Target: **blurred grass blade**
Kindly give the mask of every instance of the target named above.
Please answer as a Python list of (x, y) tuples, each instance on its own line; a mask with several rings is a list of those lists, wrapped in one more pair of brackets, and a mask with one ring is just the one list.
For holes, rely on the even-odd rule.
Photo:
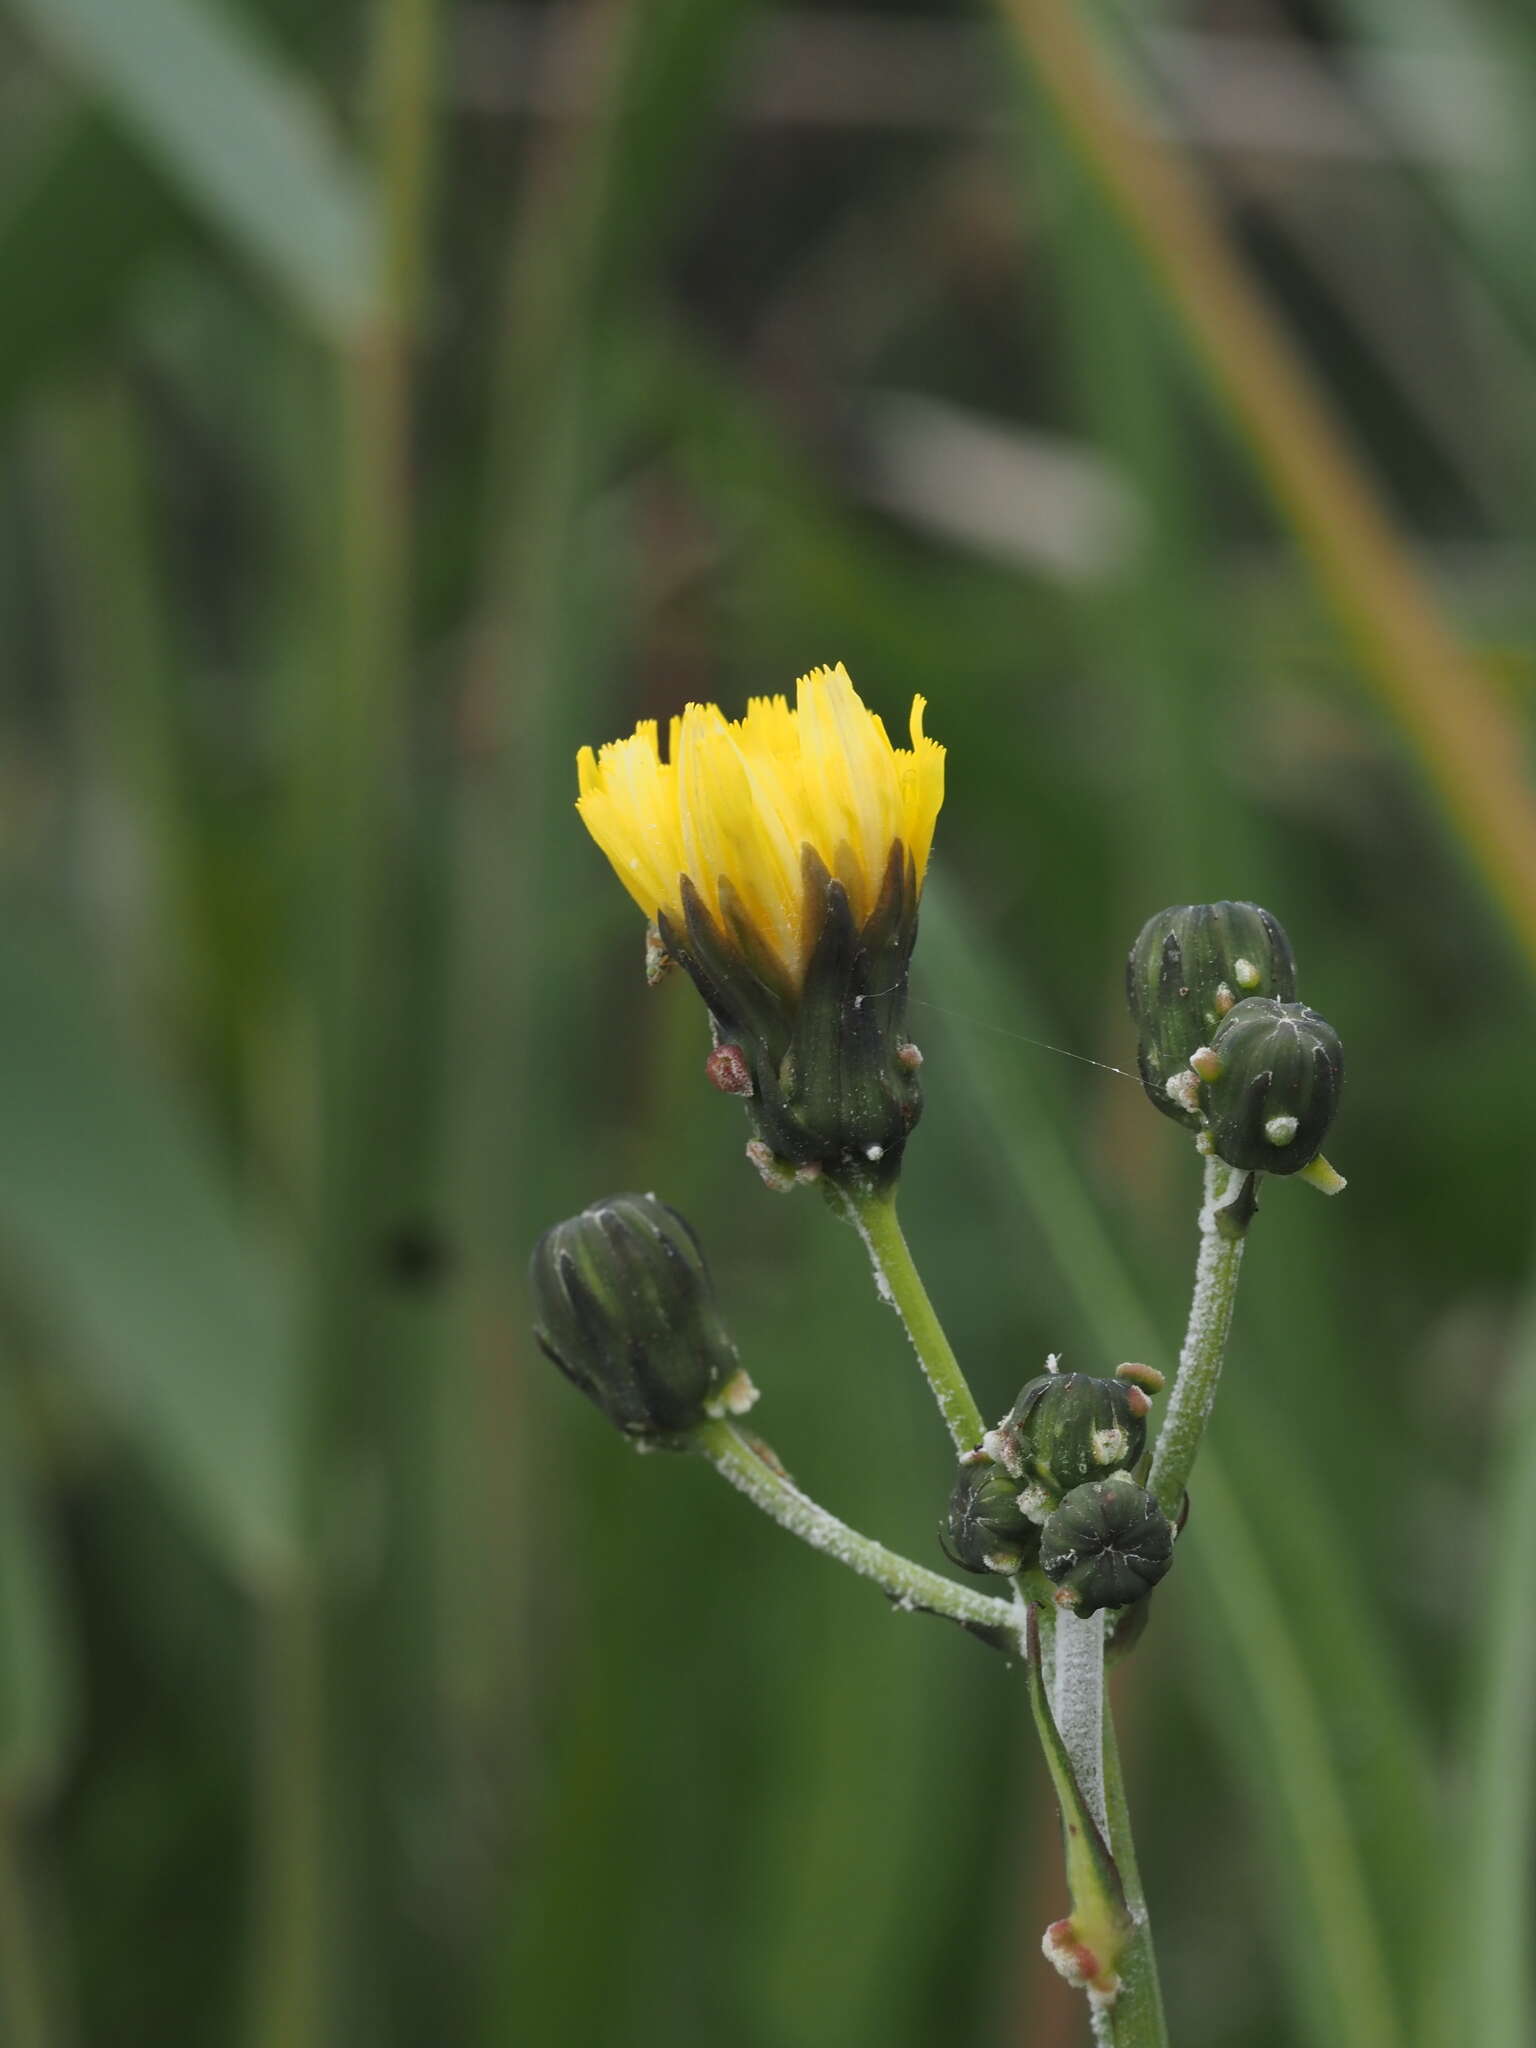
[[(1320, 2045), (1347, 2040), (1356, 2048), (1400, 2048), (1386, 1941), (1361, 1853), (1361, 1836), (1326, 1731), (1306, 1658), (1246, 1511), (1208, 1442), (1200, 1453), (1200, 1530), (1184, 1559), (1184, 1571), (1199, 1574), (1201, 1609), (1219, 1618), (1224, 1651), (1191, 1661), (1189, 1670), (1207, 1711), (1248, 1769), (1249, 1791), (1285, 1860), (1290, 1886), (1307, 1903), (1305, 1949), (1295, 1971)], [(1045, 1100), (1016, 1057), (1001, 1057), (982, 1032), (946, 1030), (952, 1059), (985, 1112), (986, 1134), (1014, 1195), (1031, 1209), (1103, 1357), (1139, 1356), (1172, 1368), (1178, 1333), (1163, 1332), (1106, 1229), (1072, 1152), (1059, 1138)], [(966, 1017), (1030, 1023), (1029, 1006), (1014, 981), (989, 962), (987, 945), (939, 883), (929, 882), (920, 957), (928, 980)], [(1266, 1741), (1259, 1749), (1234, 1724), (1233, 1660), (1264, 1717)], [(1351, 1609), (1361, 1638), (1368, 1636), (1368, 1605), (1352, 1583), (1342, 1543), (1329, 1597)], [(1405, 1711), (1388, 1687), (1372, 1693), (1382, 1715)], [(1396, 1730), (1389, 1740), (1413, 1751), (1412, 1734)], [(1238, 1582), (1216, 1580), (1235, 1558)]]
[(50, 1792), (74, 1735), (77, 1701), (57, 1574), (20, 1436), (18, 1407), (10, 1381), (0, 1376), (0, 1808), (7, 1813), (24, 1808)]
[(65, 1599), (21, 1435), (22, 1420), (11, 1379), (0, 1371), (0, 2038), (11, 2048), (59, 2048), (64, 2038), (61, 1964), (46, 1895), (33, 1872), (29, 1822), (54, 1787), (77, 1732), (78, 1698)]
[(11, 5), (58, 60), (96, 93), (177, 183), (189, 201), (260, 267), (275, 277), (321, 331), (338, 340), (354, 336), (370, 323), (377, 293), (376, 226), (369, 189), (326, 126), (322, 105), (235, 16), (204, 0), (11, 0)]
[(283, 1275), (258, 1256), (209, 1155), (180, 1107), (110, 1038), (101, 989), (65, 940), (38, 932), (11, 904), (0, 943), (0, 1233), (118, 1426), (195, 1512), (229, 1565), (251, 1580), (266, 1581), (292, 1564), (294, 1543), (290, 1301)]
[(0, 298), (7, 316), (0, 328), (0, 418), (10, 411), (34, 379), (54, 374), (77, 354), (96, 350), (113, 331), (142, 274), (142, 265), (162, 241), (188, 228), (186, 216), (139, 154), (94, 108), (55, 123), (13, 172), (0, 215)]
[(1422, 769), (1458, 830), (1458, 843), (1479, 867), (1533, 967), (1536, 963), (1536, 813), (1517, 722), (1463, 646), (1393, 526), (1380, 496), (1234, 251), (1200, 188), (1157, 141), (1106, 63), (1097, 35), (1068, 0), (998, 0), (998, 10), (1081, 159), (1125, 224), (1184, 327), (1212, 383), (1245, 436), (1276, 507), (1304, 548), (1321, 587), (1352, 644), (1361, 670), (1418, 751)]
[[(1418, 0), (1409, 8), (1397, 0), (1341, 0), (1338, 12), (1375, 60), (1359, 69), (1357, 86), (1389, 133), (1403, 143), (1404, 168), (1471, 254), (1483, 282), (1500, 297), (1529, 347), (1536, 338), (1536, 271), (1528, 225), (1529, 197), (1536, 174), (1536, 132), (1529, 110), (1536, 79), (1536, 43), (1529, 7), (1469, 9), (1446, 0)], [(1466, 133), (1485, 138), (1498, 171), (1489, 176), (1489, 163), (1472, 166), (1454, 145)], [(1454, 146), (1433, 147), (1443, 137)]]
[(1430, 2013), (1421, 2036), (1427, 2043), (1439, 2037), (1439, 2014), (1454, 2012), (1467, 2037), (1493, 2048), (1523, 2048), (1536, 2037), (1530, 1942), (1532, 1915), (1531, 1838), (1536, 1805), (1536, 1608), (1529, 1591), (1530, 1558), (1536, 1553), (1536, 1301), (1535, 1294), (1528, 1301), (1514, 1357), (1512, 1400), (1498, 1439), (1480, 1637), (1471, 1647), (1471, 1691), (1461, 1761), (1469, 1789), (1464, 1803), (1466, 1892), (1445, 1961), (1440, 2013)]
[[(1311, 1955), (1300, 1958), (1292, 1978), (1320, 2043), (1350, 2042), (1352, 2048), (1401, 2048), (1404, 2037), (1376, 1910), (1364, 1879), (1357, 1829), (1323, 1715), (1275, 1576), (1265, 1565), (1250, 1518), (1206, 1447), (1199, 1465), (1200, 1534), (1183, 1559), (1199, 1575), (1197, 1610), (1208, 1639), (1205, 1657), (1198, 1660), (1205, 1710), (1246, 1768), (1251, 1790), (1261, 1792), (1271, 1828), (1289, 1843), (1289, 1883), (1304, 1896), (1302, 1924), (1311, 1926)], [(1232, 1691), (1232, 1648), (1237, 1649), (1238, 1692)]]

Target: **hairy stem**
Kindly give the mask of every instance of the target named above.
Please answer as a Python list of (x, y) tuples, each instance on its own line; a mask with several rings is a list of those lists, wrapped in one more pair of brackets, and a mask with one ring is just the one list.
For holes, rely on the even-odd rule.
[(1199, 1218), (1200, 1240), (1191, 1308), (1177, 1373), (1154, 1452), (1148, 1488), (1171, 1520), (1179, 1515), (1189, 1477), (1216, 1394), (1230, 1330), (1245, 1239), (1224, 1230), (1220, 1211), (1241, 1176), (1224, 1162), (1212, 1156), (1205, 1161), (1204, 1196)]
[(1130, 1816), (1112, 1712), (1106, 1699), (1103, 1727), (1103, 1773), (1110, 1847), (1118, 1868), (1134, 1930), (1122, 1961), (1120, 1994), (1107, 2016), (1113, 2048), (1167, 2048), (1168, 2038), (1151, 1927), (1132, 1835)]
[(1087, 1620), (1066, 1612), (1058, 1613), (1055, 1625), (1055, 1651), (1051, 1677), (1051, 1696), (1053, 1713), (1086, 1803), (1101, 1829), (1108, 1832), (1103, 1767), (1105, 1700), (1104, 1680), (1105, 1616), (1102, 1610)]
[(879, 1293), (901, 1318), (956, 1448), (964, 1453), (979, 1444), (985, 1426), (962, 1369), (942, 1327), (913, 1260), (897, 1216), (895, 1187), (878, 1193), (863, 1193), (844, 1188), (838, 1190), (845, 1213), (859, 1232), (868, 1253)]
[[(1102, 1832), (1116, 1866), (1130, 1924), (1119, 1966), (1120, 1990), (1112, 2005), (1094, 2003), (1091, 2013), (1096, 2043), (1102, 2048), (1169, 2048), (1153, 1938), (1132, 1835), (1129, 1809), (1103, 1666), (1102, 1615), (1086, 1622), (1048, 1606), (1037, 1610), (1042, 1678), (1058, 1733), (1086, 1806)], [(1093, 1759), (1084, 1758), (1081, 1746), (1090, 1739), (1096, 1745)], [(1020, 1604), (1026, 1599), (1023, 1587), (1015, 1587)], [(1095, 1660), (1097, 1669), (1083, 1668)]]
[[(1101, 1910), (1109, 1908), (1103, 1881), (1114, 1873), (1100, 1869), (1082, 1829), (1071, 1817), (1076, 1808), (1124, 1863), (1121, 1875), (1130, 1922), (1122, 1963), (1120, 1992), (1112, 2004), (1090, 2001), (1095, 2039), (1106, 2048), (1168, 2048), (1154, 1948), (1131, 1837), (1129, 1814), (1105, 1689), (1103, 1615), (1084, 1621), (1032, 1603), (1025, 1588), (1015, 1582), (1012, 1624), (1020, 1636), (1035, 1635), (1035, 1661), (1030, 1668), (1030, 1695), (1038, 1732), (1063, 1811), (1069, 1880), (1076, 1905), (1096, 1893)], [(839, 1189), (846, 1212), (864, 1240), (880, 1293), (901, 1316), (957, 1449), (969, 1450), (985, 1432), (979, 1409), (918, 1273), (898, 1221), (895, 1189), (874, 1196)], [(733, 1469), (726, 1476), (759, 1497)], [(867, 1545), (876, 1556), (891, 1558), (878, 1545)], [(844, 1558), (883, 1582), (882, 1574)], [(1041, 1624), (1037, 1632), (1026, 1627), (1031, 1614)], [(727, 1424), (708, 1426), (738, 1436)], [(1008, 1614), (1001, 1601), (986, 1604)], [(827, 1517), (832, 1529), (851, 1535)]]
[[(1103, 1826), (1091, 1809), (1050, 1704), (1047, 1650), (1052, 1627), (1052, 1611), (1029, 1608), (1026, 1629), (1026, 1681), (1033, 1718), (1060, 1809), (1067, 1883), (1071, 1901), (1071, 1913), (1048, 1928), (1043, 1948), (1053, 1964), (1088, 1993), (1096, 2042), (1114, 2041), (1108, 2016), (1117, 1994), (1120, 1962), (1135, 1931)], [(1137, 2041), (1134, 2048), (1150, 2048)]]
[(726, 1420), (702, 1423), (690, 1435), (693, 1444), (727, 1480), (789, 1532), (882, 1587), (901, 1609), (937, 1613), (981, 1633), (1011, 1651), (1017, 1646), (1017, 1623), (1013, 1607), (1006, 1601), (957, 1584), (851, 1529), (800, 1491), (764, 1449), (758, 1449), (740, 1429)]

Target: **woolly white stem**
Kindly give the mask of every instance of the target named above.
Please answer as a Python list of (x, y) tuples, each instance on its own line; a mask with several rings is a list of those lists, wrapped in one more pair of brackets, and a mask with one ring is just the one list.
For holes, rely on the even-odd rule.
[(732, 1423), (714, 1420), (694, 1430), (691, 1440), (725, 1478), (792, 1534), (883, 1587), (901, 1609), (935, 1612), (962, 1623), (1015, 1633), (1018, 1623), (1010, 1603), (957, 1584), (851, 1529), (801, 1492), (788, 1477), (771, 1465)]
[(1177, 1517), (1198, 1447), (1216, 1395), (1231, 1324), (1245, 1237), (1223, 1233), (1217, 1213), (1241, 1176), (1219, 1158), (1209, 1157), (1205, 1165), (1204, 1198), (1199, 1218), (1200, 1242), (1189, 1320), (1178, 1369), (1155, 1448), (1148, 1487), (1167, 1515)]
[(1053, 1713), (1085, 1802), (1107, 1840), (1108, 1830), (1103, 1769), (1104, 1665), (1104, 1614), (1102, 1610), (1087, 1620), (1063, 1611), (1056, 1616), (1054, 1661), (1050, 1684)]

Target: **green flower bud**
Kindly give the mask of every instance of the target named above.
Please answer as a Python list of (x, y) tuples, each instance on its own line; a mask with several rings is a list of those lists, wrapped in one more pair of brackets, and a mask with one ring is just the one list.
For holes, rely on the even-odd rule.
[(551, 1360), (624, 1434), (644, 1443), (667, 1442), (713, 1413), (740, 1412), (751, 1400), (750, 1383), (738, 1369), (735, 1347), (719, 1313), (701, 1247), (686, 1219), (651, 1194), (621, 1194), (606, 1199), (546, 1231), (532, 1254), (530, 1277), (537, 1318), (534, 1335)]
[(1008, 1471), (1022, 1491), (1020, 1504), (1040, 1522), (1066, 1493), (1088, 1480), (1133, 1466), (1144, 1451), (1149, 1400), (1142, 1388), (1115, 1378), (1098, 1378), (1084, 1374), (1047, 1372), (1028, 1383), (1001, 1424), (984, 1439), (984, 1450)]
[(1199, 1086), (1199, 1098), (1215, 1153), (1231, 1165), (1249, 1171), (1290, 1174), (1305, 1168), (1319, 1152), (1336, 1112), (1343, 1079), (1342, 1048), (1337, 1034), (1323, 1018), (1303, 1004), (1252, 997), (1233, 1007), (1211, 1038), (1211, 1063)]
[(1148, 1097), (1161, 1112), (1193, 1129), (1199, 1125), (1191, 1084), (1184, 1079), (1194, 1053), (1209, 1044), (1224, 1015), (1246, 997), (1263, 996), (1290, 1002), (1296, 994), (1295, 965), (1289, 939), (1271, 913), (1252, 903), (1223, 901), (1211, 904), (1174, 906), (1149, 919), (1132, 947), (1127, 964), (1127, 999), (1138, 1030), (1138, 1065)]
[(1122, 1471), (1107, 1479), (1089, 1482), (1071, 1491), (1045, 1523), (1039, 1560), (1046, 1575), (1058, 1586), (1057, 1603), (1086, 1618), (1102, 1608), (1126, 1607), (1142, 1599), (1171, 1567), (1173, 1543), (1172, 1526), (1151, 1495)]
[(985, 1461), (961, 1465), (940, 1532), (940, 1541), (951, 1561), (974, 1573), (1013, 1573), (1033, 1562), (1039, 1552), (1040, 1527), (1022, 1512), (1018, 1504), (1018, 1485), (1001, 1465)]

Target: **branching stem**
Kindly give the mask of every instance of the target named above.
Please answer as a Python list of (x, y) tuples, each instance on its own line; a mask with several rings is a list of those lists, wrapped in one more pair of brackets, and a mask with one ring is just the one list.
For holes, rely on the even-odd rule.
[(984, 1634), (1010, 1650), (1017, 1642), (1016, 1616), (1009, 1602), (956, 1583), (856, 1532), (806, 1496), (737, 1426), (725, 1420), (705, 1423), (692, 1432), (692, 1441), (726, 1479), (789, 1532), (881, 1586), (902, 1610), (934, 1612)]
[(1134, 1930), (1122, 1961), (1120, 1993), (1107, 2017), (1113, 2048), (1167, 2048), (1168, 2038), (1150, 1922), (1135, 1849), (1112, 1712), (1106, 1698), (1103, 1733), (1104, 1739), (1103, 1768), (1111, 1852), (1115, 1857)]

